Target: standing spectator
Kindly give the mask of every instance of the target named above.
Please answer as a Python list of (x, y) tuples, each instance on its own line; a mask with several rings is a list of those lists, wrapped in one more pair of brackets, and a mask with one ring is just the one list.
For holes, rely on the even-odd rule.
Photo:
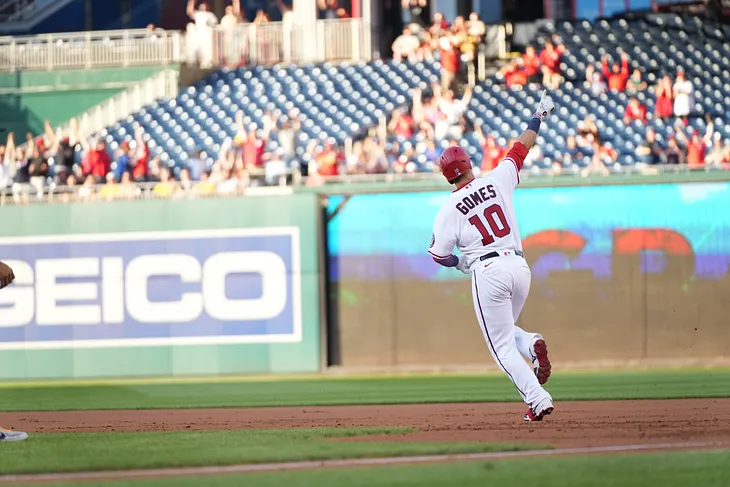
[(451, 89), (455, 82), (460, 69), (460, 53), (456, 45), (456, 39), (450, 36), (444, 36), (440, 40), (441, 83), (441, 88), (445, 91)]
[(136, 145), (135, 150), (130, 154), (132, 167), (131, 171), (133, 180), (137, 182), (142, 182), (146, 180), (149, 171), (150, 153), (149, 149), (144, 139), (144, 133), (142, 127), (138, 126), (135, 130), (135, 141)]
[(160, 170), (160, 181), (153, 187), (153, 192), (156, 197), (163, 198), (170, 198), (175, 193), (177, 186), (175, 179), (173, 178), (169, 167), (162, 167)]
[(188, 0), (186, 14), (194, 21), (195, 25), (193, 38), (194, 44), (197, 48), (196, 54), (202, 68), (207, 69), (213, 66), (213, 38), (214, 28), (218, 23), (218, 19), (210, 10), (210, 4), (206, 1), (202, 1), (199, 5), (196, 11), (195, 6), (196, 0)]
[(638, 162), (648, 164), (655, 165), (660, 163), (664, 150), (656, 139), (656, 131), (652, 128), (647, 129), (645, 140), (640, 143), (637, 148), (636, 151)]
[(426, 28), (428, 16), (426, 12), (428, 7), (428, 3), (427, 0), (402, 0), (401, 5), (403, 12), (407, 14), (404, 23), (408, 24), (412, 23), (417, 25), (421, 28)]
[(431, 26), (429, 29), (433, 35), (434, 34), (438, 37), (441, 33), (449, 28), (449, 25), (444, 16), (442, 12), (436, 12), (433, 16), (433, 21)]
[(420, 41), (416, 35), (415, 36), (410, 28), (406, 27), (403, 31), (401, 35), (396, 38), (392, 45), (393, 59), (396, 61), (408, 60), (413, 61), (415, 60), (417, 51), (420, 45)]
[(49, 168), (47, 160), (44, 158), (41, 144), (36, 144), (31, 150), (31, 155), (28, 163), (29, 183), (36, 191), (38, 199), (42, 198), (47, 177), (48, 177)]
[(255, 126), (250, 128), (248, 135), (243, 147), (243, 167), (249, 171), (260, 172), (264, 169), (265, 162), (263, 157), (270, 134), (273, 128), (273, 122), (270, 115), (266, 114), (262, 117), (263, 127), (260, 137), (257, 137)]
[(471, 12), (467, 24), (467, 32), (468, 36), (478, 39), (477, 44), (483, 42), (486, 35), (486, 26), (484, 22), (480, 19), (478, 13), (474, 12)]
[(730, 139), (724, 145), (720, 134), (716, 133), (713, 138), (713, 145), (705, 160), (708, 166), (714, 168), (720, 168), (724, 165), (730, 163)]
[(626, 88), (627, 92), (636, 93), (641, 92), (647, 89), (647, 83), (643, 81), (641, 71), (638, 69), (634, 69), (628, 81)]
[(115, 173), (111, 172), (106, 175), (106, 184), (101, 188), (100, 192), (100, 196), (107, 201), (118, 198), (121, 191), (120, 187), (117, 183)]
[[(120, 145), (119, 151), (114, 164), (114, 173), (116, 180), (121, 181), (122, 174), (129, 171), (132, 165), (130, 156), (132, 151), (131, 150), (129, 141), (124, 140)], [(108, 176), (107, 181), (108, 183)]]
[(319, 11), (319, 18), (326, 20), (333, 20), (338, 18), (337, 10), (338, 10), (338, 0), (317, 0), (317, 4)]
[(687, 144), (687, 164), (690, 169), (694, 169), (703, 168), (705, 164), (706, 146), (703, 140), (701, 139), (698, 131), (694, 129), (691, 138)]
[(577, 144), (581, 147), (593, 147), (596, 142), (600, 143), (600, 138), (597, 126), (590, 115), (587, 115), (583, 120), (579, 122), (577, 127), (578, 131)]
[(408, 139), (412, 137), (414, 132), (413, 119), (404, 109), (399, 108), (395, 110), (394, 109), (392, 117), (387, 127), (388, 132), (402, 139)]
[(240, 0), (232, 0), (232, 5), (225, 7), (225, 14), (221, 19), (220, 24), (223, 31), (222, 47), (223, 51), (223, 60), (230, 66), (236, 66), (242, 61), (243, 55), (241, 50), (243, 46), (245, 36), (242, 36), (236, 32), (237, 25), (242, 22), (242, 14), (240, 6)]
[(506, 85), (509, 88), (522, 88), (528, 81), (528, 76), (527, 72), (524, 68), (524, 63), (521, 57), (514, 62), (509, 64), (503, 68), (503, 73), (505, 77)]
[(560, 67), (561, 59), (561, 51), (557, 49), (552, 41), (547, 41), (545, 47), (539, 56), (542, 65), (543, 81), (543, 85), (552, 89), (557, 89), (560, 83), (561, 73)]
[(202, 155), (202, 151), (196, 150), (192, 155), (188, 164), (189, 173), (190, 177), (193, 181), (199, 181), (207, 170), (207, 163), (203, 160)]
[(330, 138), (325, 141), (323, 149), (315, 154), (314, 160), (315, 166), (314, 168), (310, 168), (309, 175), (316, 174), (320, 176), (337, 176), (340, 172), (340, 166), (344, 160), (344, 156), (335, 145), (335, 140)]
[(688, 123), (688, 118), (694, 106), (694, 88), (692, 83), (686, 79), (685, 74), (682, 70), (677, 73), (677, 78), (673, 87), (674, 99), (674, 115), (682, 119), (686, 127)]
[(297, 171), (301, 169), (297, 160), (296, 149), (296, 142), (301, 126), (298, 116), (298, 112), (294, 109), (290, 110), (286, 119), (281, 119), (279, 128), (277, 132), (277, 139), (282, 152), (281, 156), (287, 167), (291, 168)]
[(497, 145), (495, 138), (490, 134), (485, 137), (483, 132), (481, 119), (475, 125), (477, 139), (482, 146), (482, 158), (481, 171), (484, 173), (488, 172), (496, 168), (506, 154), (506, 149)]
[(81, 142), (86, 153), (82, 162), (84, 176), (92, 175), (99, 184), (105, 182), (106, 176), (111, 170), (111, 159), (106, 149), (106, 144), (103, 139), (99, 138), (93, 140), (90, 146), (82, 137)]
[(600, 73), (595, 71), (595, 67), (590, 63), (586, 68), (586, 81), (584, 85), (586, 88), (590, 89), (591, 93), (595, 96), (599, 95), (607, 91), (607, 86), (605, 81)]
[(472, 88), (467, 86), (461, 99), (455, 99), (453, 90), (445, 90), (443, 97), (439, 97), (439, 111), (444, 114), (447, 128), (446, 131), (449, 137), (460, 138), (463, 134), (465, 122), (464, 117), (472, 96)]
[(540, 59), (533, 46), (528, 46), (525, 53), (522, 56), (522, 60), (526, 77), (528, 83), (540, 83)]
[(606, 79), (609, 90), (616, 92), (620, 92), (625, 90), (629, 76), (629, 59), (628, 54), (622, 51), (620, 54), (621, 61), (621, 65), (614, 63), (609, 72), (608, 59), (606, 55), (602, 56), (602, 70), (604, 78)]
[(684, 152), (681, 147), (679, 147), (676, 137), (671, 136), (668, 141), (668, 146), (664, 152), (665, 158), (665, 163), (671, 165), (678, 165), (686, 163), (686, 157)]
[(671, 79), (669, 76), (664, 76), (658, 83), (656, 89), (656, 100), (655, 113), (658, 118), (660, 118), (666, 122), (668, 118), (672, 116), (673, 110), (673, 89)]
[(638, 99), (631, 97), (625, 111), (624, 124), (627, 125), (636, 120), (640, 121), (642, 124), (646, 124), (647, 120), (646, 116), (647, 112), (646, 107), (642, 105)]

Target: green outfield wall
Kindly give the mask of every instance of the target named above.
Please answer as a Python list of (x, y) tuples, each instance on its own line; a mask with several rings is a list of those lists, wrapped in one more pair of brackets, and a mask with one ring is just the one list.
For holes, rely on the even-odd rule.
[(313, 372), (320, 370), (320, 269), (318, 253), (318, 197), (310, 193), (285, 197), (258, 197), (177, 201), (135, 201), (98, 204), (44, 205), (0, 208), (0, 257), (16, 269), (17, 282), (0, 294), (0, 379), (107, 377)]
[(55, 126), (62, 123), (158, 72), (162, 69), (168, 69), (172, 67), (129, 67), (124, 69), (116, 68), (103, 68), (84, 70), (25, 71), (0, 74), (0, 127), (7, 132), (13, 132), (24, 139), (26, 133), (39, 134), (43, 132), (43, 122), (47, 119)]

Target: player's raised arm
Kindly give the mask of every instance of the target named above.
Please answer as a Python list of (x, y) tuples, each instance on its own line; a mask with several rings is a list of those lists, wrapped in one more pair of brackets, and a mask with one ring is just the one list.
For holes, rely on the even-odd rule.
[(526, 156), (535, 143), (540, 126), (542, 122), (554, 109), (554, 105), (552, 101), (544, 90), (536, 111), (526, 130), (522, 133), (510, 149), (503, 160), (489, 175), (504, 187), (515, 187), (520, 183), (519, 172), (523, 165)]
[(529, 151), (535, 143), (540, 126), (550, 112), (554, 110), (554, 105), (546, 90), (544, 90), (541, 97), (539, 104), (535, 113), (527, 128), (516, 141), (520, 143)]

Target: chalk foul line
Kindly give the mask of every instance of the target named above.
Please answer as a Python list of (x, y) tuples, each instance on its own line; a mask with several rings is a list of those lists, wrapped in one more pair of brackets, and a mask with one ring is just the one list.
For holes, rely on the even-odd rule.
[(307, 461), (216, 466), (144, 469), (112, 471), (79, 472), (47, 474), (0, 475), (0, 483), (35, 482), (53, 482), (95, 480), (104, 480), (185, 476), (200, 476), (226, 474), (330, 468), (340, 468), (458, 461), (495, 460), (525, 457), (575, 455), (587, 454), (629, 452), (647, 450), (669, 450), (720, 447), (723, 443), (713, 442), (686, 442), (678, 443), (645, 444), (538, 450), (522, 451), (432, 455), (372, 458), (360, 458), (335, 460)]

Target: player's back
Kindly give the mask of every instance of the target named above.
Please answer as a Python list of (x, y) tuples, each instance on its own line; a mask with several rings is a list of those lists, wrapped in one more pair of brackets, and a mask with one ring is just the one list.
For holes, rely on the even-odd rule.
[(494, 251), (522, 250), (522, 244), (516, 221), (513, 203), (514, 186), (519, 182), (517, 168), (513, 161), (507, 158), (487, 176), (476, 179), (453, 192), (439, 211), (436, 228), (441, 227), (444, 233), (452, 236), (453, 242), (460, 252), (472, 260)]

